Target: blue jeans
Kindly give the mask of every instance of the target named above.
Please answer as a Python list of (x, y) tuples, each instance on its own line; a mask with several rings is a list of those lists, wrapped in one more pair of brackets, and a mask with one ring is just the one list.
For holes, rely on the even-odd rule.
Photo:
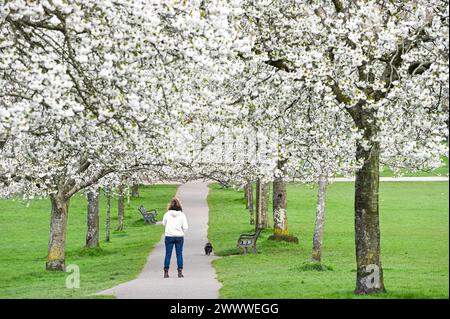
[(174, 244), (175, 246), (176, 256), (177, 260), (177, 264), (178, 270), (184, 269), (183, 268), (183, 258), (182, 254), (184, 239), (184, 237), (178, 237), (166, 236), (165, 239), (165, 244), (166, 252), (164, 264), (164, 269), (168, 270), (170, 266), (170, 262), (173, 249)]

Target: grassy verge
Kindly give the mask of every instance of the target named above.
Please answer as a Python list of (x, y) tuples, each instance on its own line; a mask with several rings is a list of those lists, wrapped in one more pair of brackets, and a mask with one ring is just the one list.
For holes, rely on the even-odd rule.
[[(310, 257), (315, 215), (316, 188), (292, 184), (288, 185), (288, 224), (291, 233), (299, 238), (300, 244), (268, 241), (271, 230), (264, 230), (258, 242), (258, 255), (237, 255), (236, 241), (240, 233), (252, 232), (253, 228), (248, 222), (248, 214), (244, 205), (243, 192), (230, 189), (221, 189), (218, 185), (212, 184), (208, 198), (210, 210), (209, 229), (209, 238), (215, 249), (215, 253), (224, 257), (214, 261), (214, 266), (223, 285), (220, 294), (220, 298), (354, 298), (353, 291), (355, 284), (354, 223), (353, 210), (353, 183), (336, 183), (329, 186), (327, 202), (327, 212), (325, 228), (323, 262), (326, 267), (316, 267), (307, 263)], [(382, 182), (380, 188), (380, 197), (382, 249), (382, 257), (387, 293), (376, 297), (380, 298), (449, 298), (449, 239), (448, 182)]]
[[(425, 171), (418, 171), (414, 172), (406, 170), (400, 170), (401, 175), (407, 177), (419, 177), (440, 176), (448, 176), (449, 174), (449, 162), (447, 157), (443, 157), (442, 160), (444, 165), (441, 167), (437, 168), (433, 170)], [(391, 177), (395, 176), (394, 172), (389, 168), (385, 166), (380, 174), (380, 176), (385, 177)]]
[(168, 201), (174, 196), (177, 186), (169, 185), (141, 186), (139, 199), (131, 199), (130, 206), (125, 205), (125, 226), (122, 232), (113, 231), (117, 225), (117, 200), (112, 198), (111, 221), (111, 242), (104, 241), (105, 233), (106, 200), (104, 196), (100, 197), (101, 249), (87, 252), (84, 248), (86, 225), (86, 199), (78, 194), (71, 200), (69, 215), (66, 251), (66, 265), (75, 264), (80, 267), (80, 289), (67, 289), (65, 286), (66, 272), (45, 272), (45, 262), (49, 232), (50, 212), (50, 200), (33, 200), (28, 207), (18, 201), (0, 200), (0, 230), (2, 240), (0, 244), (0, 298), (87, 298), (91, 294), (135, 278), (142, 268), (149, 252), (160, 239), (163, 232), (163, 225), (146, 225), (137, 209), (143, 203), (147, 209), (157, 208), (161, 219)]

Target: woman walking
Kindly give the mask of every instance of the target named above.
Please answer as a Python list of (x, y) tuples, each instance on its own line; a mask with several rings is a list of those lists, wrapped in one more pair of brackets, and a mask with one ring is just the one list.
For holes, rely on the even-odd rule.
[(168, 211), (164, 215), (162, 224), (165, 226), (165, 244), (166, 252), (164, 264), (164, 278), (168, 278), (170, 274), (168, 274), (173, 247), (175, 247), (177, 261), (178, 277), (180, 278), (184, 277), (182, 272), (183, 266), (183, 257), (182, 253), (184, 240), (184, 232), (188, 230), (188, 225), (186, 217), (182, 210), (181, 202), (177, 198), (173, 198), (168, 206)]

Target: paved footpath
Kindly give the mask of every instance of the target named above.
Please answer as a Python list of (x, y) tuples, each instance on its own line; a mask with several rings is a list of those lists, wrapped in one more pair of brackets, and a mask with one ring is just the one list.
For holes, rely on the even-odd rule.
[(207, 182), (195, 181), (181, 185), (178, 190), (177, 196), (180, 200), (188, 220), (189, 228), (185, 236), (184, 249), (184, 278), (177, 278), (176, 256), (174, 251), (171, 259), (170, 278), (163, 278), (163, 264), (165, 253), (164, 236), (152, 251), (142, 272), (136, 279), (98, 293), (96, 295), (113, 295), (121, 299), (213, 299), (218, 298), (221, 285), (216, 278), (215, 271), (211, 263), (215, 256), (205, 256), (203, 248), (207, 240), (208, 214), (208, 208), (206, 199), (208, 192)]

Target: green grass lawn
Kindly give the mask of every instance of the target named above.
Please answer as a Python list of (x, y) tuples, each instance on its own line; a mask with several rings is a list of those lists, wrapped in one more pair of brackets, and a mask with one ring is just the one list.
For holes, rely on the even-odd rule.
[[(237, 255), (236, 241), (240, 233), (252, 232), (254, 228), (248, 223), (249, 217), (244, 205), (243, 192), (230, 189), (222, 189), (216, 184), (212, 184), (208, 199), (210, 209), (209, 230), (209, 238), (215, 249), (215, 253), (224, 257), (214, 261), (214, 266), (223, 285), (220, 291), (220, 298), (354, 298), (353, 291), (355, 284), (354, 222), (353, 201), (354, 183), (335, 183), (329, 186), (324, 241), (323, 263), (332, 269), (327, 271), (305, 270), (303, 266), (310, 258), (312, 239), (315, 217), (316, 189), (305, 185), (288, 184), (288, 223), (290, 232), (299, 238), (300, 244), (268, 241), (271, 230), (264, 231), (258, 241), (258, 254)], [(380, 200), (382, 251), (382, 260), (387, 293), (376, 296), (382, 298), (449, 298), (449, 204), (448, 199), (449, 187), (447, 182), (383, 182), (380, 186)]]
[(161, 219), (168, 202), (175, 194), (177, 185), (156, 185), (140, 187), (140, 199), (131, 199), (129, 207), (125, 204), (125, 219), (124, 232), (114, 232), (117, 222), (117, 199), (112, 198), (111, 221), (111, 242), (105, 242), (106, 199), (102, 195), (100, 204), (101, 250), (87, 251), (83, 249), (86, 233), (86, 199), (80, 194), (75, 195), (71, 202), (69, 214), (66, 250), (66, 265), (75, 264), (80, 267), (80, 289), (69, 289), (65, 287), (65, 279), (68, 274), (63, 272), (45, 272), (45, 264), (49, 234), (50, 212), (50, 200), (35, 200), (27, 207), (19, 201), (0, 200), (0, 231), (1, 235), (0, 252), (0, 298), (84, 298), (91, 294), (135, 278), (141, 270), (151, 249), (160, 239), (163, 232), (163, 225), (146, 225), (137, 209), (143, 203), (147, 209), (157, 208), (159, 215), (157, 219)]
[[(435, 169), (434, 170), (424, 171), (425, 170), (413, 172), (403, 169), (404, 170), (400, 170), (401, 175), (407, 177), (418, 177), (439, 176), (449, 176), (449, 164), (448, 157), (444, 157), (442, 158), (443, 164), (443, 166)], [(395, 176), (394, 172), (389, 168), (385, 166), (380, 174), (380, 176), (385, 177), (390, 177)]]

